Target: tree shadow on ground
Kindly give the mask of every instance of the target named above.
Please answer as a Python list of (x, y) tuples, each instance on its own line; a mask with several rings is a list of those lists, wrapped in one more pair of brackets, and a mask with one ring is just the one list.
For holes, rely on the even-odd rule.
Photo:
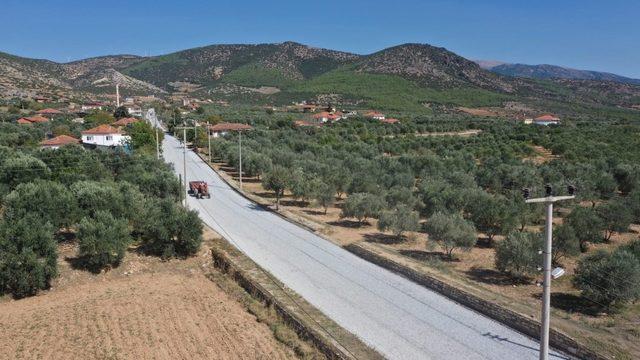
[[(102, 270), (109, 271), (112, 267), (106, 266), (108, 267), (98, 266), (94, 265), (89, 262), (87, 257), (78, 256), (76, 257), (65, 257), (64, 260), (75, 270), (83, 270), (88, 271), (95, 274), (99, 274)], [(117, 267), (121, 264), (118, 263), (113, 266), (113, 268)]]
[(258, 192), (254, 194), (256, 195), (263, 198), (274, 199), (276, 198), (275, 193), (270, 191), (265, 191), (261, 192)]
[[(591, 316), (597, 316), (601, 314), (602, 308), (601, 306), (587, 299), (575, 294), (560, 292), (551, 293), (551, 307), (571, 313), (578, 313)], [(533, 298), (541, 300), (542, 296), (542, 292), (531, 295)]]
[(465, 272), (472, 280), (488, 284), (501, 286), (522, 285), (531, 284), (531, 281), (529, 279), (521, 278), (515, 278), (505, 273), (492, 269), (473, 267)]
[(58, 243), (71, 243), (75, 241), (76, 237), (75, 233), (71, 231), (61, 231), (57, 233), (56, 232), (55, 237)]
[(489, 248), (493, 248), (493, 241), (491, 240), (487, 237), (478, 237), (475, 247), (480, 248), (486, 249)]
[(449, 258), (444, 252), (438, 251), (434, 251), (412, 250), (399, 250), (399, 253), (405, 256), (421, 261), (425, 261), (430, 262), (435, 260), (439, 261), (448, 262), (458, 262), (461, 260), (455, 257)]
[(385, 244), (396, 244), (401, 243), (406, 240), (405, 237), (398, 237), (394, 235), (385, 234), (381, 233), (370, 233), (368, 234), (364, 234), (364, 238), (366, 242)]
[(301, 207), (306, 207), (310, 204), (309, 203), (308, 201), (291, 199), (286, 199), (288, 200), (281, 199), (280, 204), (284, 206)]
[(319, 210), (307, 209), (302, 211), (310, 215), (325, 215), (325, 214), (324, 210)]
[(359, 228), (361, 227), (370, 225), (370, 223), (366, 221), (363, 221), (362, 223), (355, 220), (341, 219), (343, 220), (338, 220), (329, 222), (328, 224), (330, 225), (343, 227), (352, 228)]

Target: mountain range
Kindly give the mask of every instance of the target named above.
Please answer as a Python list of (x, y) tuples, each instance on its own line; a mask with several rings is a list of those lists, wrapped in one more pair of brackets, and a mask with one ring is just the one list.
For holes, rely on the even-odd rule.
[(314, 99), (398, 110), (417, 110), (438, 106), (500, 106), (509, 101), (572, 103), (578, 102), (588, 105), (630, 107), (640, 103), (640, 86), (632, 82), (618, 82), (612, 77), (560, 76), (543, 76), (533, 70), (531, 76), (525, 76), (527, 72), (507, 72), (507, 64), (494, 64), (489, 71), (476, 63), (443, 48), (424, 44), (403, 44), (365, 55), (312, 47), (292, 42), (260, 44), (215, 45), (185, 50), (161, 56), (145, 57), (130, 55), (103, 56), (66, 63), (58, 63), (46, 60), (31, 59), (0, 53), (0, 97), (12, 97), (48, 93), (66, 93), (70, 96), (87, 97), (102, 93), (112, 93), (116, 82), (120, 85), (123, 94), (152, 94), (191, 93), (195, 96), (217, 97), (246, 102), (277, 103)]
[(516, 64), (512, 64), (496, 61), (486, 61), (478, 60), (477, 63), (484, 69), (503, 75), (514, 77), (520, 77), (538, 79), (565, 79), (584, 80), (607, 81), (617, 82), (627, 84), (640, 85), (640, 79), (635, 79), (606, 72), (602, 72), (586, 70), (581, 70), (553, 65), (543, 64), (538, 65)]

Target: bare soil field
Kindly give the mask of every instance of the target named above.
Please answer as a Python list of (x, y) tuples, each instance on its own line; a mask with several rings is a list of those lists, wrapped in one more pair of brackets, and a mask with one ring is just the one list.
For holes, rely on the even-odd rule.
[(54, 283), (52, 289), (32, 298), (15, 300), (5, 297), (0, 300), (0, 358), (5, 359), (285, 359), (296, 358), (294, 352), (276, 339), (269, 326), (259, 322), (238, 302), (205, 276), (206, 272), (212, 271), (209, 247), (204, 244), (198, 256), (189, 259), (164, 262), (156, 258), (129, 253), (121, 266), (106, 273), (92, 274), (85, 271), (72, 269), (65, 257), (74, 255), (75, 250), (72, 244), (61, 245), (59, 265), (61, 275)]

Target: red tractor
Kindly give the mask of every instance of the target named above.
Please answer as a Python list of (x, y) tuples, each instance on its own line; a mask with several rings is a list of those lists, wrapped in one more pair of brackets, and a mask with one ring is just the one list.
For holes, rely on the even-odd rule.
[(211, 196), (209, 192), (208, 185), (205, 181), (190, 181), (189, 184), (189, 194), (196, 197), (197, 198), (201, 199), (205, 197), (209, 199), (211, 198)]

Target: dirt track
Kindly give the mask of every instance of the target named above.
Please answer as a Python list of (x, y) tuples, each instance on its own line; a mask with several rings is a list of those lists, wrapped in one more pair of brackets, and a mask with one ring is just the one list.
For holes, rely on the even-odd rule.
[(62, 269), (63, 277), (56, 282), (53, 290), (36, 297), (15, 301), (0, 301), (0, 359), (243, 359), (282, 359), (295, 358), (293, 352), (277, 341), (268, 327), (260, 323), (238, 303), (230, 298), (197, 268), (205, 260), (203, 256), (189, 260), (163, 263), (154, 258), (130, 255), (123, 266), (106, 274), (94, 275), (70, 269)]

